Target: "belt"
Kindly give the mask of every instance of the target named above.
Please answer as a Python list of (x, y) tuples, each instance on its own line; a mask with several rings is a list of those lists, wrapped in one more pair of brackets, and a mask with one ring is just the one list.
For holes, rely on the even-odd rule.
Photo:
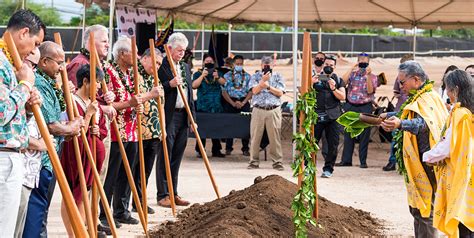
[(0, 152), (4, 152), (15, 153), (19, 153), (21, 152), (17, 149), (13, 148), (0, 147)]
[(184, 108), (175, 108), (174, 111), (177, 112), (184, 112), (187, 110)]
[(280, 106), (275, 105), (267, 106), (265, 106), (255, 105), (253, 106), (259, 109), (266, 110), (268, 110), (266, 111), (272, 110)]

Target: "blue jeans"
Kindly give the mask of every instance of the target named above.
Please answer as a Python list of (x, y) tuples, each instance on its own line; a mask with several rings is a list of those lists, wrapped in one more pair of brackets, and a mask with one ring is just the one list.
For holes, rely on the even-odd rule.
[(43, 221), (45, 218), (46, 211), (48, 208), (48, 189), (53, 178), (53, 173), (43, 167), (40, 172), (39, 187), (33, 189), (29, 198), (27, 214), (23, 234), (23, 238), (35, 238), (39, 237), (42, 230), (43, 225)]
[(395, 150), (394, 146), (395, 144), (394, 135), (395, 137), (395, 132), (396, 131), (392, 132), (392, 139), (390, 151), (389, 163), (396, 163)]

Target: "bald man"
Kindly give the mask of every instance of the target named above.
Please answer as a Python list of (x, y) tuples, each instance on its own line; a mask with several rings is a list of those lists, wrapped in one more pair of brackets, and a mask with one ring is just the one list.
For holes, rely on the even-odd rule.
[[(57, 86), (56, 77), (59, 76), (60, 71), (64, 66), (65, 54), (61, 47), (56, 43), (47, 41), (42, 43), (39, 47), (40, 53), (40, 57), (35, 75), (35, 86), (38, 90), (43, 98), (43, 103), (41, 107), (42, 114), (51, 135), (53, 135), (57, 143), (56, 149), (58, 154), (64, 137), (78, 134), (83, 123), (83, 118), (78, 118), (65, 122), (60, 121), (60, 116), (65, 110), (65, 103), (62, 90)], [(43, 222), (46, 216), (50, 201), (48, 194), (50, 187), (54, 187), (55, 181), (53, 178), (53, 172), (51, 162), (48, 153), (44, 152), (41, 156), (41, 167), (38, 186), (32, 190), (28, 204), (28, 208), (24, 230), (23, 237), (40, 237), (40, 232), (46, 228)]]

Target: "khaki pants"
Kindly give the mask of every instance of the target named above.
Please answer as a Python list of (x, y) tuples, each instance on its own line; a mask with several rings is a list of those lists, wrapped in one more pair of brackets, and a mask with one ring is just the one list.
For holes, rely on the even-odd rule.
[(272, 160), (274, 165), (281, 164), (283, 158), (281, 144), (281, 126), (282, 118), (280, 106), (272, 110), (265, 110), (257, 108), (253, 108), (250, 127), (251, 139), (250, 160), (249, 164), (258, 165), (259, 161), (260, 144), (265, 128), (268, 134), (269, 144), (269, 156)]

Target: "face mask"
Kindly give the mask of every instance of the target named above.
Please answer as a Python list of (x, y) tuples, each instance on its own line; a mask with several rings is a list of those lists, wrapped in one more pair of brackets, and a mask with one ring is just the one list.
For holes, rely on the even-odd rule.
[(317, 67), (319, 67), (323, 65), (324, 61), (319, 59), (316, 59), (314, 62)]
[(212, 63), (206, 63), (204, 66), (205, 68), (210, 69), (214, 68), (214, 64)]
[(333, 68), (330, 66), (325, 66), (323, 69), (324, 73), (328, 75), (332, 74), (333, 72)]
[(234, 67), (235, 71), (240, 72), (243, 70), (243, 66), (237, 66), (237, 65)]
[(358, 65), (360, 69), (361, 68), (364, 69), (368, 67), (369, 63), (364, 62), (360, 62)]

